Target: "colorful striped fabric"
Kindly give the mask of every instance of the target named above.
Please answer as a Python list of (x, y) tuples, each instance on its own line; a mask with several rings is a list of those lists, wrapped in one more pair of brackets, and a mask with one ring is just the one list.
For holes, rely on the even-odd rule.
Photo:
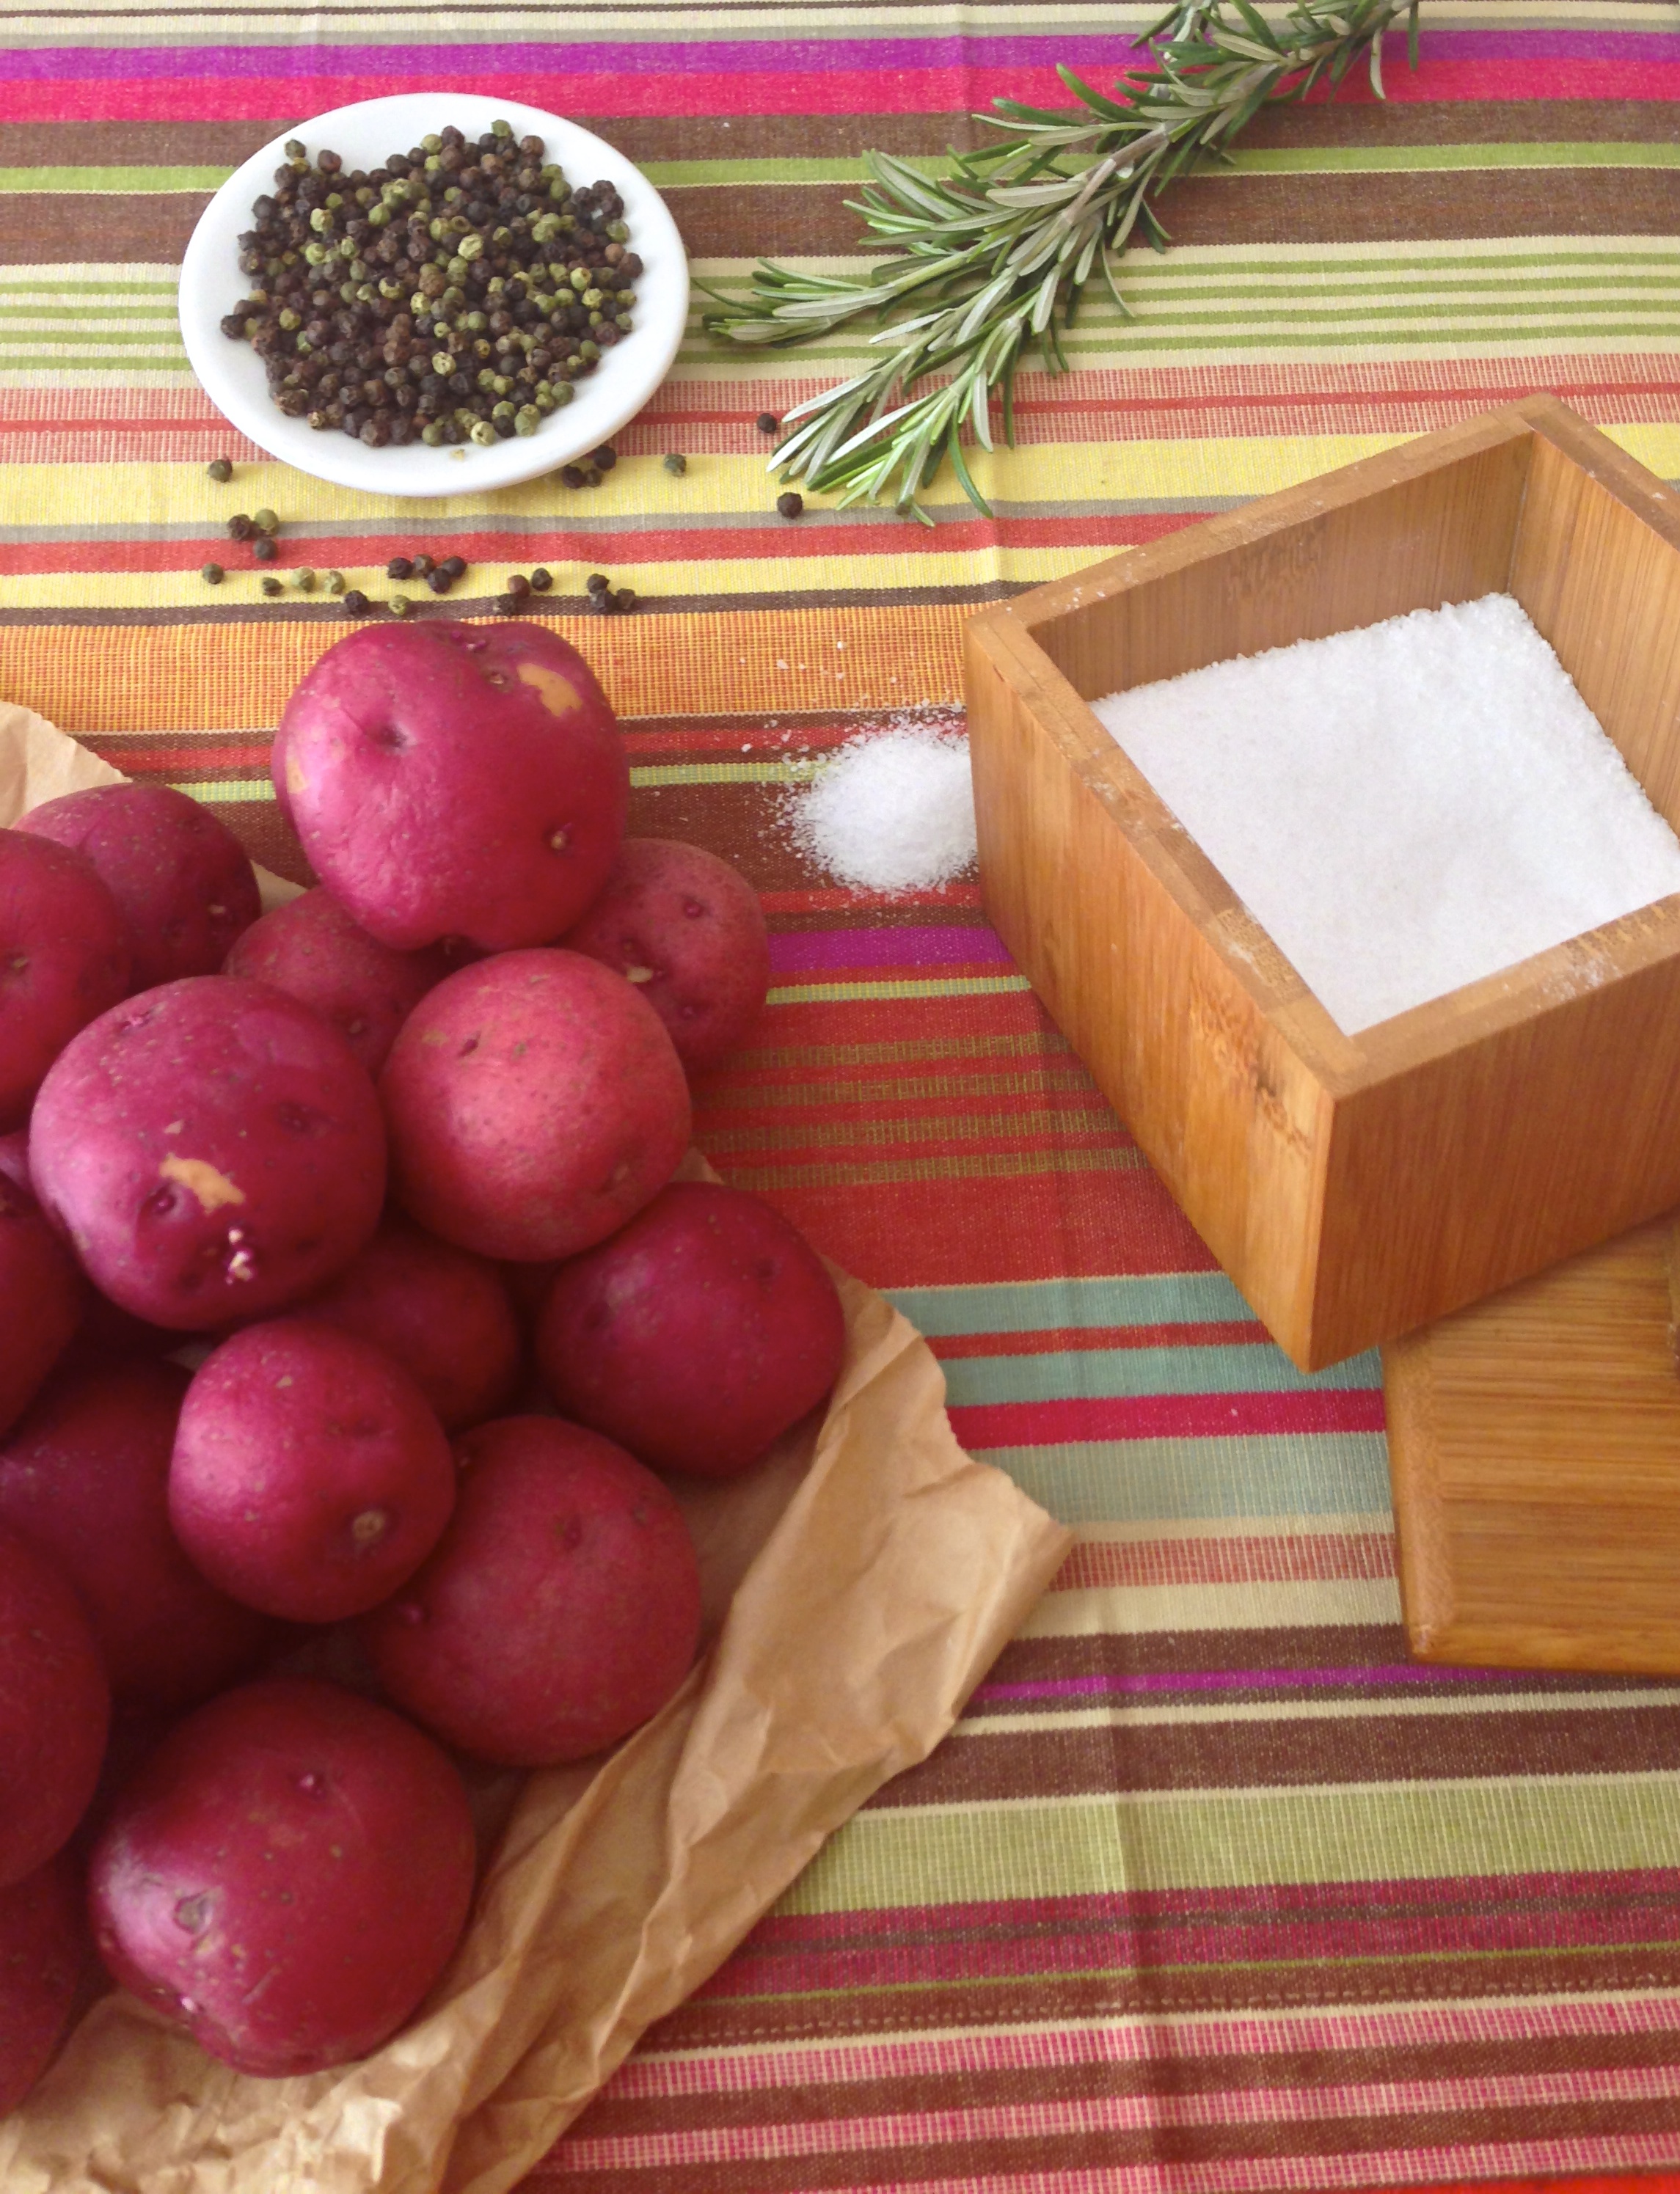
[[(1369, 1358), (1304, 1379), (1268, 1342), (1001, 951), (971, 881), (887, 903), (813, 870), (785, 827), (802, 784), (857, 730), (911, 711), (955, 721), (962, 622), (972, 606), (1516, 395), (1553, 390), (1666, 479), (1680, 480), (1680, 8), (1651, 0), (1425, 0), (1420, 69), (1391, 41), (1386, 106), (1363, 92), (1261, 117), (1232, 166), (1184, 182), (1165, 210), (1176, 248), (1128, 261), (1131, 321), (1096, 303), (1077, 329), (1067, 377), (1023, 384), (1021, 447), (975, 464), (998, 514), (985, 522), (943, 481), (931, 531), (870, 508), (780, 520), (755, 415), (782, 411), (855, 364), (858, 337), (773, 357), (721, 352), (698, 327), (601, 486), (572, 492), (556, 480), (418, 508), (325, 488), (263, 459), (219, 421), (187, 370), (171, 302), (180, 252), (209, 191), (269, 136), (345, 101), (418, 89), (494, 93), (584, 119), (665, 189), (704, 280), (738, 290), (759, 253), (854, 265), (854, 195), (868, 146), (932, 163), (994, 94), (1055, 102), (1058, 60), (1110, 82), (1151, 9), (974, 0), (599, 0), (596, 5), (152, 5), (12, 9), (0, 69), (0, 696), (32, 705), (123, 767), (212, 800), (265, 860), (299, 870), (265, 774), (271, 727), (295, 679), (344, 628), (324, 597), (264, 598), (224, 519), (268, 503), (285, 520), (279, 569), (336, 566), (377, 598), (398, 550), (459, 551), (473, 568), (451, 612), (486, 613), (504, 571), (546, 562), (557, 578), (543, 611), (595, 664), (625, 723), (639, 832), (693, 836), (734, 858), (762, 888), (775, 934), (774, 991), (758, 1032), (701, 1090), (698, 1138), (725, 1177), (774, 1199), (834, 1257), (895, 1296), (944, 1358), (958, 1435), (1079, 1530), (1075, 1553), (939, 1753), (861, 1812), (706, 1986), (657, 2030), (526, 2183), (530, 2194), (1162, 2194), (1572, 2180), (1680, 2192), (1680, 1687), (1628, 1680), (1418, 1667), (1399, 1626), (1378, 1365)], [(586, 619), (584, 578), (597, 568), (641, 595), (634, 617)]]

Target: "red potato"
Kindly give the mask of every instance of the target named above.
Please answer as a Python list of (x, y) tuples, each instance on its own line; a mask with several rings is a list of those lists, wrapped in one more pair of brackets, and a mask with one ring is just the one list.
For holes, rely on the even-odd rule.
[(672, 1183), (614, 1238), (560, 1267), (538, 1318), (535, 1337), (538, 1368), (563, 1412), (602, 1432), (655, 1467), (722, 1479), (741, 1472), (829, 1393), (840, 1370), (845, 1344), (844, 1315), (833, 1280), (798, 1230), (760, 1198), (718, 1184)]
[(72, 1259), (42, 1215), (32, 1193), (0, 1169), (0, 1438), (15, 1423), (69, 1344), (83, 1321), (87, 1291)]
[(232, 832), (207, 807), (165, 784), (127, 783), (84, 789), (45, 802), (26, 815), (16, 827), (83, 853), (107, 887), (127, 925), (133, 951), (133, 985), (142, 990), (187, 977), (218, 972), (233, 941), (259, 916), (260, 893), (252, 864)]
[(415, 1219), (442, 1238), (492, 1258), (532, 1261), (569, 1255), (615, 1231), (671, 1177), (687, 1147), (691, 1115), (686, 1077), (662, 1023), (627, 982), (582, 955), (554, 949), (505, 953), (453, 974), (423, 999), (400, 1031), (379, 1085), (390, 1134), (395, 1197)]
[(26, 1125), (34, 1094), (54, 1060), (75, 1033), (125, 996), (130, 986), (132, 956), (126, 924), (110, 893), (84, 857), (49, 841), (13, 830), (0, 830), (0, 1132)]
[(266, 985), (204, 976), (143, 992), (95, 1022), (71, 1042), (47, 1076), (32, 1117), (30, 1166), (44, 1209), (69, 1238), (95, 1284), (124, 1309), (173, 1331), (202, 1331), (269, 1314), (322, 1284), (371, 1238), (383, 1204), (385, 1169), (383, 1120), (371, 1083), (339, 1036), (305, 1007)]
[(193, 1563), (219, 1587), (248, 1605), (297, 1622), (329, 1623), (365, 1611), (402, 1585), (436, 1543), (454, 1505), (457, 1477), (446, 1434), (415, 1381), (383, 1349), (311, 1317), (290, 1317), (248, 1327), (219, 1347), (193, 1376), (181, 1415), (169, 1479), (169, 1512), (176, 1536)]
[(508, 1287), (498, 1266), (400, 1219), (390, 1219), (339, 1276), (301, 1309), (383, 1349), (411, 1375), (448, 1431), (463, 1430), (505, 1410), (515, 1395), (522, 1363), (522, 1335)]
[(0, 1888), (36, 1871), (67, 1842), (96, 1788), (110, 1717), (110, 1693), (103, 1663), (86, 1615), (71, 1582), (50, 1557), (12, 1531), (0, 1529)]
[(557, 635), (536, 624), (490, 626), (433, 622), (364, 626), (328, 650), (291, 695), (274, 738), (272, 769), (314, 870), (359, 924), (388, 945), (410, 951), (456, 933), (491, 951), (549, 941), (575, 921), (605, 882), (624, 828), (629, 768), (612, 712), (583, 658)]
[(0, 2119), (20, 2105), (52, 2060), (76, 2004), (89, 1947), (80, 1871), (69, 1855), (61, 1853), (45, 1866), (0, 1891)]
[(757, 894), (736, 868), (699, 847), (672, 840), (627, 838), (605, 887), (583, 918), (561, 942), (604, 963), (632, 982), (664, 1022), (686, 1069), (693, 1073), (715, 1065), (745, 1037), (763, 1008), (770, 976), (768, 941)]
[(165, 1737), (120, 1795), (89, 1867), (95, 1944), (112, 1977), (241, 2072), (279, 2077), (319, 2071), (366, 2055), (406, 2023), (444, 1969), (468, 1917), (473, 1888), (475, 1841), (462, 1778), (444, 1752), (398, 1715), (329, 1683), (278, 1678), (222, 1694)]
[(73, 1364), (54, 1377), (0, 1450), (0, 1520), (54, 1557), (80, 1593), (118, 1698), (158, 1711), (182, 1709), (249, 1674), (274, 1636), (275, 1625), (216, 1588), (187, 1559), (170, 1527), (167, 1507), (170, 1462), (188, 1375), (176, 1365), (141, 1358)]
[(437, 1550), (400, 1595), (365, 1619), (359, 1630), (391, 1699), (461, 1750), (499, 1765), (535, 1767), (585, 1757), (614, 1743), (656, 1712), (678, 1687), (695, 1657), (701, 1619), (698, 1559), (682, 1515), (670, 1491), (635, 1459), (595, 1433), (549, 1417), (513, 1416), (479, 1427), (457, 1444), (463, 1474), (456, 1515)]
[(364, 931), (325, 890), (317, 887), (266, 913), (234, 943), (222, 970), (230, 976), (268, 982), (304, 1002), (337, 1028), (370, 1074), (377, 1077), (401, 1023), (421, 997), (450, 971), (452, 964), (441, 948), (419, 952), (398, 952)]

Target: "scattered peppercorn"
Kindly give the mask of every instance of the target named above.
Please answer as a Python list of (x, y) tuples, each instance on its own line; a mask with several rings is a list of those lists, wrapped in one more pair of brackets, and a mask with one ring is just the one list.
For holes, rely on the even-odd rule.
[(538, 566), (534, 568), (530, 576), (530, 584), (533, 592), (544, 593), (553, 588), (553, 574), (545, 567)]
[(516, 598), (523, 598), (532, 593), (532, 580), (522, 574), (516, 572), (509, 576), (505, 583), (505, 594)]
[(634, 609), (637, 598), (634, 589), (628, 588), (619, 588), (613, 597), (613, 604), (618, 612), (626, 613)]
[(252, 543), (252, 554), (258, 561), (264, 562), (273, 561), (277, 554), (277, 547), (273, 538), (266, 534), (258, 534)]
[(457, 554), (453, 554), (438, 563), (437, 569), (453, 581), (464, 576), (468, 568), (466, 560)]
[(601, 615), (612, 614), (615, 606), (611, 594), (606, 589), (590, 593), (589, 599), (589, 608), (592, 613)]
[(206, 467), (206, 472), (210, 480), (223, 485), (232, 480), (233, 468), (231, 460), (223, 455), (212, 459)]
[(264, 596), (273, 598), (280, 595), (284, 591), (281, 581), (273, 575), (264, 575), (261, 581), (261, 590)]
[(264, 535), (273, 536), (279, 532), (280, 522), (276, 514), (271, 509), (265, 507), (258, 510), (252, 515), (251, 523), (257, 531)]
[(616, 465), (617, 460), (616, 452), (611, 445), (602, 445), (590, 454), (590, 461), (602, 473), (612, 470)]
[(388, 577), (405, 582), (414, 575), (415, 568), (414, 561), (406, 556), (397, 555), (389, 560), (386, 567), (386, 573)]
[(569, 464), (561, 468), (559, 476), (563, 485), (572, 489), (580, 488), (585, 485), (587, 477), (582, 469), (575, 464)]
[(504, 592), (497, 597), (495, 605), (498, 612), (503, 615), (515, 614), (523, 606), (523, 599), (509, 592)]
[(346, 582), (343, 573), (337, 569), (327, 571), (325, 583), (329, 594), (337, 596), (345, 594)]
[(235, 541), (243, 542), (251, 539), (256, 530), (250, 516), (245, 514), (236, 514), (227, 520), (227, 531), (230, 537)]
[(407, 617), (411, 607), (410, 599), (399, 592), (390, 597), (388, 605), (391, 615), (400, 617)]
[(439, 566), (427, 576), (427, 584), (432, 592), (440, 595), (448, 594), (454, 582), (449, 573)]
[(673, 452), (665, 455), (663, 459), (664, 469), (669, 474), (679, 476), (686, 474), (688, 468), (686, 457), (680, 453)]
[(778, 513), (785, 519), (797, 519), (803, 514), (804, 508), (803, 497), (795, 491), (785, 491), (777, 497), (776, 507)]
[(586, 580), (586, 590), (591, 595), (598, 595), (605, 593), (609, 589), (610, 583), (607, 576), (600, 572), (594, 572)]
[(292, 583), (298, 590), (307, 594), (314, 591), (317, 584), (317, 574), (312, 568), (302, 567), (294, 573)]
[(757, 430), (767, 436), (777, 434), (780, 431), (780, 422), (775, 414), (766, 411), (758, 415), (756, 422)]
[(435, 567), (434, 560), (428, 554), (423, 553), (412, 559), (412, 576), (424, 578), (429, 577)]
[(343, 607), (346, 613), (354, 616), (365, 612), (369, 606), (368, 598), (363, 591), (358, 589), (350, 589), (343, 594)]
[(337, 428), (370, 447), (486, 444), (536, 433), (630, 328), (642, 260), (630, 249), (623, 200), (609, 181), (573, 185), (545, 156), (541, 138), (491, 132), (474, 139), (452, 128), (364, 174), (327, 149), (311, 156), (300, 139), (253, 210), (252, 228), (240, 239), (239, 266), (252, 288), (220, 322), (226, 336), (248, 342), (265, 366), (271, 396), (280, 410), (319, 431)]
[(225, 571), (220, 565), (211, 561), (204, 564), (201, 568), (201, 577), (205, 583), (213, 586), (221, 584), (225, 577)]

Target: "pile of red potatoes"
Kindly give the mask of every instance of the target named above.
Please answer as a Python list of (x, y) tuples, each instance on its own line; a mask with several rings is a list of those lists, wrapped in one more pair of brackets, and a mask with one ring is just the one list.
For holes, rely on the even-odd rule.
[[(522, 1768), (590, 1758), (655, 1713), (693, 1663), (702, 1619), (695, 1549), (665, 1473), (723, 1478), (746, 1469), (830, 1391), (844, 1349), (837, 1289), (797, 1230), (748, 1194), (672, 1178), (689, 1143), (689, 1075), (721, 1060), (762, 1008), (769, 959), (757, 899), (736, 870), (697, 847), (624, 837), (629, 772), (609, 706), (577, 652), (539, 626), (439, 623), (360, 629), (328, 652), (292, 696), (274, 742), (275, 784), (320, 885), (266, 916), (245, 853), (210, 811), (161, 785), (110, 785), (49, 801), (0, 835), (0, 2115), (17, 2106), (50, 2059), (84, 1984), (89, 1932), (108, 1973), (241, 2071), (288, 2076), (359, 2058), (403, 2026), (440, 1974), (470, 1914), (476, 1853), (459, 1757)], [(358, 1682), (296, 1674), (300, 1641), (349, 1631)]]

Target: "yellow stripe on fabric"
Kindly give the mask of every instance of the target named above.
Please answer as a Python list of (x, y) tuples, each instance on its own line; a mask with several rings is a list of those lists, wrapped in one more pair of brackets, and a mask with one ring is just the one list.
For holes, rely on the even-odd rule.
[(799, 984), (771, 988), (766, 1002), (771, 1005), (827, 1003), (853, 1001), (988, 996), (1026, 991), (1032, 987), (1025, 977), (1015, 974), (983, 977), (929, 979)]
[(1113, 1794), (1057, 1801), (967, 1801), (946, 1808), (884, 1808), (861, 1812), (837, 1832), (774, 1910), (785, 1915), (1142, 1891), (1642, 1869), (1680, 1866), (1680, 1779), (1670, 1772), (1608, 1776), (1543, 1776), (1310, 1789)]
[[(1028, 1728), (1033, 1732), (1137, 1726), (1202, 1727), (1228, 1723), (1271, 1724), (1295, 1722), (1369, 1721), (1374, 1713), (1407, 1720), (1483, 1718), (1492, 1709), (1500, 1715), (1627, 1711), (1630, 1696), (1625, 1691), (1560, 1691), (1499, 1692), (1496, 1698), (1474, 1691), (1439, 1698), (1385, 1698), (1377, 1710), (1368, 1699), (1330, 1700), (1292, 1699), (1248, 1704), (1229, 1703), (1217, 1695), (1190, 1706), (1125, 1705), (1043, 1712), (967, 1715), (943, 1741), (948, 1744), (964, 1738), (1018, 1737)], [(1680, 1687), (1650, 1686), (1637, 1693), (1640, 1711), (1680, 1707)]]
[(1299, 1625), (1393, 1624), (1401, 1619), (1398, 1586), (1393, 1578), (1272, 1582), (1254, 1581), (1223, 1584), (1101, 1587), (1044, 1595), (1017, 1634), (1022, 1637), (1134, 1635), (1176, 1630), (1204, 1631), (1295, 1628)]
[(1047, 1151), (1026, 1153), (992, 1152), (966, 1156), (952, 1154), (904, 1160), (745, 1168), (729, 1165), (719, 1169), (731, 1186), (768, 1195), (834, 1186), (872, 1186), (969, 1180), (1011, 1180), (1142, 1170), (1146, 1163), (1136, 1150)]

